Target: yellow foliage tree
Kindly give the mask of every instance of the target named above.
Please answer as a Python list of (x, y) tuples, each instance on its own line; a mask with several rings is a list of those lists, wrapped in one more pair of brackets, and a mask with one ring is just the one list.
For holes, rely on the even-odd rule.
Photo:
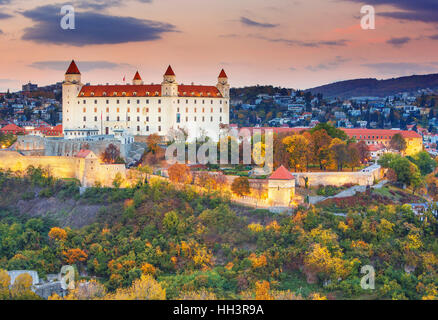
[(64, 229), (57, 227), (53, 227), (48, 234), (50, 239), (52, 239), (60, 241), (65, 241), (67, 238), (67, 233)]
[(155, 280), (152, 276), (148, 275), (142, 275), (140, 279), (135, 280), (132, 285), (128, 288), (122, 288), (118, 289), (115, 293), (105, 297), (110, 300), (166, 300), (166, 294), (165, 289), (162, 288), (158, 281)]

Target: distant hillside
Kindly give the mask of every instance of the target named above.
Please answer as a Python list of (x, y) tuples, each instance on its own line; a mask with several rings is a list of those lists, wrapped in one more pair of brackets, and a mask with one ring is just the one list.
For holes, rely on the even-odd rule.
[(306, 90), (312, 92), (313, 94), (322, 93), (326, 97), (332, 97), (347, 98), (359, 96), (373, 96), (382, 97), (396, 94), (402, 92), (413, 92), (418, 90), (427, 88), (434, 89), (438, 89), (438, 74), (430, 74), (428, 75), (415, 75), (406, 77), (387, 79), (388, 80), (366, 79), (359, 79), (343, 81), (317, 87)]

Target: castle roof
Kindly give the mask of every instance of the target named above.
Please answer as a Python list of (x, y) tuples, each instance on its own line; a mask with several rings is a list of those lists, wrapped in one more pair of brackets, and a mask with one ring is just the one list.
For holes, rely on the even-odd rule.
[(80, 74), (80, 72), (74, 60), (72, 60), (72, 61), (68, 69), (67, 68), (66, 74)]
[(139, 72), (137, 71), (135, 75), (133, 80), (142, 80), (142, 78), (140, 76)]
[[(77, 97), (155, 97), (161, 97), (161, 85), (87, 85), (82, 87)], [(178, 88), (178, 93), (179, 97), (199, 97), (222, 98), (220, 91), (215, 86), (179, 85)]]
[(282, 165), (269, 177), (269, 180), (293, 180), (295, 179), (293, 175)]
[(171, 66), (169, 65), (165, 73), (165, 76), (175, 76), (175, 75), (174, 71), (173, 71)]
[(224, 69), (222, 69), (219, 75), (219, 78), (228, 78), (226, 73), (225, 73)]

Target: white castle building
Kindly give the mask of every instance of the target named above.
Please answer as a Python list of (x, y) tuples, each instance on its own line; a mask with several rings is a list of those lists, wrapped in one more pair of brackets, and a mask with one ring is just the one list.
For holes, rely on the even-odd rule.
[(217, 86), (187, 85), (179, 85), (176, 80), (176, 76), (170, 65), (165, 73), (161, 84), (144, 84), (138, 72), (135, 75), (131, 85), (83, 85), (81, 81), (81, 73), (73, 60), (65, 75), (65, 80), (63, 84), (63, 126), (64, 138), (71, 139), (101, 135), (114, 135), (122, 131), (130, 135), (146, 136), (155, 133), (161, 136), (166, 137), (180, 129), (186, 131), (190, 140), (203, 136), (207, 136), (216, 141), (219, 139), (221, 127), (229, 124), (230, 87), (227, 75), (223, 69), (219, 74)]

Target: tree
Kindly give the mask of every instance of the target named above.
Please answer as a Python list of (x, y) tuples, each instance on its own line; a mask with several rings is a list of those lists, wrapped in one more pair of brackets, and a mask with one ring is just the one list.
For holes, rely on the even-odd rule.
[(149, 135), (146, 140), (147, 148), (148, 146), (148, 151), (153, 154), (157, 154), (161, 148), (159, 145), (160, 141), (161, 143), (161, 138), (158, 134), (154, 133), (154, 134)]
[(74, 248), (76, 249), (70, 249), (66, 251), (63, 251), (63, 253), (66, 263), (70, 264), (74, 264), (78, 262), (82, 262), (86, 260), (88, 257), (88, 255), (82, 250), (78, 248)]
[(168, 168), (168, 172), (169, 178), (172, 182), (186, 184), (190, 184), (192, 181), (192, 175), (188, 166), (184, 164), (174, 163), (176, 164), (174, 164)]
[(432, 159), (428, 152), (424, 151), (421, 151), (409, 159), (413, 162), (413, 163), (417, 165), (422, 175), (424, 176), (433, 172), (435, 169), (437, 165), (436, 160)]
[(57, 227), (53, 227), (48, 234), (49, 238), (60, 241), (65, 241), (67, 238), (67, 233), (64, 229)]
[(390, 142), (390, 146), (392, 149), (402, 153), (403, 152), (406, 150), (407, 146), (406, 140), (404, 139), (402, 135), (398, 133), (393, 136)]
[(324, 129), (316, 131), (312, 133), (310, 142), (309, 147), (314, 162), (319, 163), (321, 169), (325, 169), (328, 162), (329, 154), (329, 146), (331, 142), (331, 138)]
[(166, 290), (162, 288), (160, 284), (150, 275), (142, 275), (140, 279), (135, 280), (129, 288), (125, 289), (123, 288), (117, 289), (116, 293), (111, 295), (107, 296), (107, 299), (122, 300), (166, 300)]
[(290, 166), (294, 168), (296, 172), (301, 171), (305, 168), (308, 162), (309, 152), (309, 143), (305, 137), (301, 135), (292, 135), (294, 136), (289, 136), (283, 139), (282, 143), (286, 145), (288, 152), (290, 156)]
[(247, 177), (239, 177), (235, 179), (234, 180), (231, 186), (231, 188), (232, 192), (237, 195), (242, 197), (243, 196), (250, 194), (250, 188), (249, 181)]
[(341, 143), (342, 144), (334, 144), (330, 149), (332, 153), (333, 158), (336, 162), (338, 171), (342, 171), (345, 164), (347, 164), (349, 160), (349, 154), (348, 149), (346, 145)]
[(354, 171), (355, 168), (359, 166), (361, 162), (360, 157), (359, 150), (358, 152), (357, 144), (351, 144), (347, 146), (347, 150), (348, 156), (347, 165)]
[(125, 162), (121, 156), (120, 151), (114, 144), (109, 144), (103, 153), (101, 157), (103, 162), (109, 164), (124, 164)]
[(342, 130), (334, 127), (334, 126), (329, 123), (319, 123), (313, 128), (309, 131), (313, 134), (318, 131), (323, 130), (332, 138), (337, 138), (344, 141), (348, 140), (348, 135)]
[(361, 163), (364, 163), (370, 159), (370, 154), (369, 149), (365, 141), (361, 141), (356, 144), (356, 148), (358, 151), (359, 158)]

